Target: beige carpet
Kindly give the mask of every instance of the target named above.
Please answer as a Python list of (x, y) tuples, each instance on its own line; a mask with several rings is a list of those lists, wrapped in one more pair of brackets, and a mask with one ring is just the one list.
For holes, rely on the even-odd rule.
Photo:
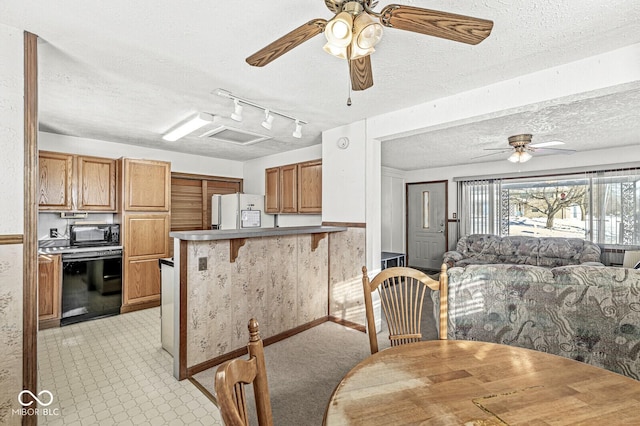
[[(265, 356), (274, 424), (280, 426), (318, 426), (322, 424), (325, 409), (333, 391), (345, 374), (359, 362), (371, 354), (367, 334), (330, 322), (325, 322), (313, 328), (271, 345), (265, 347)], [(437, 338), (431, 299), (427, 296), (425, 302), (423, 317), (422, 332), (427, 340)], [(193, 377), (206, 389), (214, 395), (214, 379), (216, 367), (197, 374)], [(383, 330), (378, 335), (380, 349), (388, 347), (388, 336), (383, 320)], [(253, 394), (247, 397), (253, 405)], [(254, 425), (258, 423), (254, 417), (250, 423)], [(250, 405), (249, 410), (254, 415), (254, 408)], [(247, 392), (251, 393), (251, 387), (247, 387)]]

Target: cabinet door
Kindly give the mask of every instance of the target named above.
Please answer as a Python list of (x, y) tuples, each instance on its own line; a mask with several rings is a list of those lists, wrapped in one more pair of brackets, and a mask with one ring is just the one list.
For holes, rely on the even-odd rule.
[(123, 304), (128, 305), (159, 300), (160, 294), (160, 269), (157, 259), (152, 259), (140, 260), (130, 259), (125, 262), (124, 272), (126, 279), (126, 284), (123, 288)]
[(60, 291), (61, 269), (61, 255), (38, 255), (38, 318), (40, 321), (45, 320), (59, 319), (60, 315), (61, 295)]
[(125, 216), (125, 235), (124, 239), (125, 255), (128, 258), (157, 258), (169, 256), (168, 237), (170, 226), (170, 215), (166, 214), (129, 214)]
[(72, 183), (73, 155), (43, 151), (39, 151), (39, 210), (53, 210), (58, 211), (71, 210), (73, 205), (72, 198)]
[(299, 182), (298, 193), (298, 212), (303, 213), (322, 213), (322, 161), (312, 161), (298, 164), (298, 178)]
[(280, 187), (281, 207), (280, 211), (283, 213), (298, 213), (298, 170), (296, 164), (289, 165), (280, 167)]
[(116, 211), (116, 161), (111, 159), (94, 157), (78, 156), (77, 161), (78, 207), (79, 210), (101, 211)]
[(265, 213), (280, 213), (280, 170), (279, 166), (274, 168), (265, 169)]
[(170, 180), (171, 164), (167, 162), (132, 159), (124, 159), (123, 165), (124, 181), (124, 210), (129, 211), (170, 211)]

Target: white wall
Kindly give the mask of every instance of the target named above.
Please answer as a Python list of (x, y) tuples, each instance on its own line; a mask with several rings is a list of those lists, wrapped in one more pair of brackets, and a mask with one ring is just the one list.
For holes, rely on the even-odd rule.
[(404, 253), (406, 245), (405, 218), (406, 205), (405, 172), (399, 170), (383, 167), (382, 172), (381, 197), (381, 251)]
[[(319, 144), (313, 146), (247, 161), (243, 165), (243, 171), (244, 183), (243, 188), (245, 193), (265, 195), (265, 169), (285, 165), (313, 160), (322, 159), (322, 146)], [(313, 226), (322, 224), (322, 215), (296, 214), (278, 214), (278, 225), (282, 227), (293, 226)], [(323, 182), (323, 195), (325, 192), (325, 187)], [(324, 163), (323, 165), (323, 177), (324, 175)]]
[[(581, 99), (623, 90), (627, 84), (640, 81), (640, 43), (563, 65), (411, 107), (369, 118), (363, 121), (323, 132), (323, 164), (327, 164), (326, 174), (337, 173), (326, 183), (340, 186), (335, 200), (323, 201), (323, 219), (339, 221), (344, 217), (365, 217), (367, 229), (366, 246), (368, 268), (379, 263), (379, 253), (382, 248), (382, 209), (380, 195), (382, 191), (380, 141), (403, 135), (414, 134), (429, 128), (439, 128), (491, 118), (513, 111), (529, 110), (539, 103), (552, 104), (559, 102), (562, 98)], [(357, 147), (364, 157), (353, 156), (350, 173), (341, 175), (348, 164), (338, 158), (333, 158), (336, 138), (348, 134), (352, 143), (365, 144)], [(608, 155), (605, 160), (603, 153), (579, 153), (571, 157), (571, 164), (600, 164), (604, 161), (619, 162), (633, 160), (626, 151)], [(460, 176), (461, 167), (412, 172), (410, 181), (429, 180), (441, 180), (447, 177)], [(489, 170), (495, 174), (508, 165), (504, 164), (483, 163), (479, 165), (464, 165), (464, 175), (476, 174), (470, 170)], [(540, 167), (550, 170), (567, 166), (558, 159), (548, 160), (545, 156), (545, 165)], [(449, 201), (455, 203), (455, 185), (449, 185)], [(363, 201), (366, 205), (365, 215), (357, 205)], [(449, 206), (449, 215), (456, 211), (456, 206)], [(526, 167), (536, 167), (533, 159)], [(366, 197), (359, 191), (354, 188), (366, 190)]]
[[(22, 236), (24, 232), (24, 133), (23, 98), (24, 90), (23, 67), (23, 31), (0, 24), (0, 148), (2, 163), (0, 170), (0, 192), (2, 219), (0, 223), (0, 235)], [(11, 409), (20, 409), (16, 398), (22, 389), (23, 319), (23, 244), (0, 244), (0, 312), (0, 324), (2, 328), (0, 335), (0, 358), (2, 364), (0, 376), (0, 407), (8, 412), (0, 413), (0, 418), (4, 418), (3, 424), (14, 425), (21, 425), (21, 415), (11, 415)]]
[(127, 157), (171, 162), (172, 172), (178, 172), (240, 178), (243, 178), (243, 163), (241, 162), (188, 154), (130, 145), (113, 142), (40, 132), (39, 137), (39, 149), (85, 155), (113, 158)]
[[(366, 180), (365, 176), (367, 152), (365, 122), (359, 121), (348, 125), (323, 132), (322, 154), (323, 162), (323, 221), (330, 222), (364, 223), (366, 219)], [(337, 140), (343, 137), (348, 138), (349, 144), (346, 149), (342, 149), (337, 146)]]

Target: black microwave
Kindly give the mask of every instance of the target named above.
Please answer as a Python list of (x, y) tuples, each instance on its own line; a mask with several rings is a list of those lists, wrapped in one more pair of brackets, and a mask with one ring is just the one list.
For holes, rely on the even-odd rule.
[(75, 224), (70, 226), (70, 242), (71, 246), (93, 246), (114, 245), (118, 245), (120, 240), (120, 224)]

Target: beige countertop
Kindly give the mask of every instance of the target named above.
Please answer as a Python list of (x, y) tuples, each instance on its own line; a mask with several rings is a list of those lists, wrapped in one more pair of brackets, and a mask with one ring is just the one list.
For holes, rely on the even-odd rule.
[(347, 227), (331, 226), (305, 226), (303, 227), (288, 227), (266, 228), (237, 229), (221, 230), (202, 230), (186, 231), (170, 232), (169, 236), (177, 239), (189, 241), (205, 241), (226, 240), (244, 238), (252, 238), (267, 237), (283, 235), (312, 234), (347, 231)]

